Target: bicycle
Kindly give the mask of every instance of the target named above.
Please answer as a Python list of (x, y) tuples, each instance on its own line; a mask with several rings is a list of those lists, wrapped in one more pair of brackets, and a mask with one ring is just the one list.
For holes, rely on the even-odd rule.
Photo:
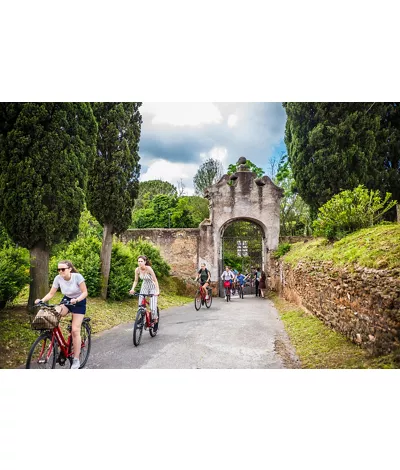
[(131, 295), (138, 296), (143, 296), (142, 302), (138, 309), (134, 325), (133, 332), (133, 344), (137, 347), (140, 343), (142, 335), (143, 329), (148, 330), (151, 337), (155, 337), (158, 332), (160, 317), (160, 312), (157, 306), (158, 322), (153, 322), (151, 318), (151, 312), (149, 308), (149, 302), (145, 297), (151, 297), (156, 294), (143, 294), (135, 293)]
[(224, 281), (225, 297), (227, 302), (231, 301), (230, 300), (231, 295), (230, 286), (230, 281)]
[[(206, 305), (207, 308), (210, 308), (212, 303), (212, 293), (211, 289), (207, 292), (208, 288), (204, 288), (200, 283), (199, 288), (196, 292), (194, 302), (195, 308), (198, 312), (202, 305)], [(208, 300), (206, 297), (208, 294)]]
[[(40, 330), (39, 336), (32, 345), (27, 357), (26, 368), (29, 369), (54, 369), (57, 362), (60, 366), (64, 366), (67, 360), (72, 365), (73, 360), (72, 319), (66, 329), (69, 333), (66, 340), (59, 326), (60, 316), (54, 313), (54, 308), (59, 305), (64, 305), (68, 306), (73, 304), (67, 300), (58, 304), (51, 305), (41, 302), (34, 305), (34, 307), (39, 307), (47, 311), (54, 316), (52, 327), (47, 321), (38, 322), (31, 325), (33, 329)], [(90, 317), (84, 317), (81, 327), (81, 350), (79, 358), (80, 362), (80, 370), (86, 365), (91, 349), (91, 336)]]

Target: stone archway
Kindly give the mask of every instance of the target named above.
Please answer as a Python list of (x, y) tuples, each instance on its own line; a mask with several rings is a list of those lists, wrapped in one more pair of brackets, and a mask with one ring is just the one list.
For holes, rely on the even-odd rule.
[(283, 190), (275, 185), (267, 175), (257, 179), (256, 173), (250, 171), (246, 164), (246, 159), (242, 156), (238, 162), (240, 164), (237, 172), (231, 176), (225, 175), (215, 184), (206, 190), (205, 195), (209, 200), (210, 210), (210, 218), (200, 224), (198, 264), (205, 262), (211, 272), (212, 281), (217, 281), (221, 275), (222, 245), (222, 237), (225, 230), (232, 222), (239, 220), (245, 220), (253, 222), (259, 226), (263, 234), (262, 243), (262, 270), (267, 270), (268, 252), (277, 248), (279, 239), (280, 209), (280, 200), (283, 194)]

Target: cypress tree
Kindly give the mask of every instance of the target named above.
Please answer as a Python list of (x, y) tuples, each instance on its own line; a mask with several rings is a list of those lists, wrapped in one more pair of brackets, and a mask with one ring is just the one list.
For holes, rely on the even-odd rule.
[(388, 191), (396, 198), (400, 197), (399, 176), (399, 110), (395, 103), (284, 103), (287, 115), (285, 138), (290, 163), (299, 194), (310, 206), (315, 214), (318, 208), (342, 190), (353, 189), (360, 184), (364, 184), (368, 189), (379, 189), (383, 195)]
[(30, 272), (31, 280), (29, 298), (29, 306), (37, 298), (42, 298), (49, 289), (48, 269), (49, 253), (52, 246), (57, 243), (73, 239), (78, 231), (80, 214), (84, 206), (84, 194), (88, 170), (94, 156), (97, 127), (90, 105), (85, 103), (0, 103), (0, 221), (14, 242), (30, 250), (31, 267)]
[(93, 103), (92, 108), (98, 124), (97, 152), (89, 180), (87, 198), (89, 210), (103, 227), (103, 237), (101, 255), (101, 298), (106, 299), (111, 261), (112, 239), (113, 234), (119, 234), (128, 228), (131, 222), (134, 201), (138, 194), (139, 185), (138, 180), (140, 172), (139, 157), (138, 153), (142, 119), (139, 109), (142, 103)]

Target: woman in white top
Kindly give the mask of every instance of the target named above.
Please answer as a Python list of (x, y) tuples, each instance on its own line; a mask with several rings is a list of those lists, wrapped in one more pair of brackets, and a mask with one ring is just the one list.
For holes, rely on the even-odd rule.
[(79, 369), (80, 365), (79, 357), (81, 348), (81, 339), (80, 332), (83, 319), (86, 312), (86, 298), (88, 294), (84, 278), (75, 268), (71, 261), (65, 260), (58, 263), (58, 274), (55, 278), (52, 286), (48, 294), (41, 299), (36, 299), (35, 304), (40, 301), (45, 302), (52, 298), (59, 288), (64, 296), (62, 300), (67, 300), (74, 304), (69, 306), (61, 305), (56, 307), (56, 310), (63, 316), (67, 315), (70, 311), (72, 314), (72, 337), (74, 353), (73, 362), (70, 369)]
[[(140, 294), (154, 294), (150, 299), (150, 308), (152, 315), (153, 320), (156, 324), (158, 322), (157, 305), (157, 297), (160, 293), (158, 281), (156, 276), (151, 266), (149, 259), (146, 256), (142, 255), (138, 257), (138, 266), (135, 270), (135, 278), (130, 293), (133, 294), (136, 286), (140, 277), (143, 281), (140, 292)], [(142, 296), (139, 296), (139, 306), (142, 304), (143, 298)], [(156, 325), (154, 329), (157, 329)]]

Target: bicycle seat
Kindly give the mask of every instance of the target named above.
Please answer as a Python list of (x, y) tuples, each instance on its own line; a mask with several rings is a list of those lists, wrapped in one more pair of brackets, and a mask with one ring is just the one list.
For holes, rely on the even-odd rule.
[(90, 317), (86, 317), (83, 319), (83, 323), (87, 323), (91, 321), (91, 318)]

